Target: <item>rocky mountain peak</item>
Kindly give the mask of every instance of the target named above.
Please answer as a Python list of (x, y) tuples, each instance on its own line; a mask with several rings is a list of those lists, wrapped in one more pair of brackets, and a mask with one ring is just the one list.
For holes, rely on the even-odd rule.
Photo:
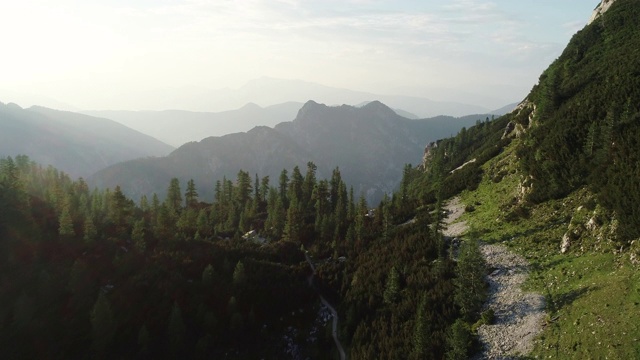
[(369, 103), (361, 108), (365, 110), (372, 114), (380, 115), (386, 117), (394, 117), (398, 116), (396, 112), (381, 102), (376, 100)]
[(617, 0), (602, 0), (600, 4), (595, 8), (593, 13), (588, 23), (589, 25), (593, 22), (603, 14), (610, 9), (611, 5)]

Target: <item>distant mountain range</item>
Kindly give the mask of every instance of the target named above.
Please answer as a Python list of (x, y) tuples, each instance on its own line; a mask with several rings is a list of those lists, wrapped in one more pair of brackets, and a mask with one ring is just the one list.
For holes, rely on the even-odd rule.
[(129, 94), (126, 101), (122, 102), (121, 108), (133, 110), (164, 110), (179, 109), (200, 112), (218, 112), (241, 108), (250, 102), (264, 107), (291, 102), (304, 103), (310, 99), (330, 105), (355, 105), (374, 100), (378, 100), (395, 109), (401, 109), (422, 118), (431, 117), (441, 115), (462, 116), (476, 113), (490, 113), (491, 108), (458, 102), (436, 101), (424, 97), (396, 95), (385, 95), (339, 88), (298, 80), (288, 80), (264, 77), (250, 81), (242, 87), (235, 89), (227, 88), (214, 90), (200, 87), (188, 87), (177, 89), (167, 89), (150, 92)]
[(137, 158), (153, 156), (164, 156), (171, 152), (174, 148), (158, 140), (113, 121), (70, 112), (53, 110), (42, 107), (34, 107), (24, 109), (14, 104), (0, 104), (0, 156), (28, 155), (32, 160), (44, 165), (51, 165), (75, 177), (86, 177), (103, 168), (116, 163)]
[[(83, 111), (84, 114), (114, 120), (126, 126), (146, 134), (177, 147), (191, 141), (198, 141), (211, 136), (223, 136), (229, 134), (248, 131), (257, 126), (264, 126), (273, 127), (279, 123), (293, 120), (304, 103), (297, 102), (287, 102), (280, 104), (274, 105), (263, 108), (253, 103), (249, 103), (236, 110), (220, 112), (197, 112), (178, 110), (152, 111)], [(402, 109), (393, 109), (394, 113), (409, 119), (418, 119), (418, 116)], [(502, 115), (514, 109), (517, 104), (512, 104), (502, 108), (488, 113), (494, 115)], [(367, 101), (354, 106), (362, 107), (371, 102)]]
[(207, 138), (199, 142), (186, 143), (166, 157), (133, 160), (111, 166), (95, 174), (92, 178), (93, 184), (102, 187), (113, 187), (119, 184), (125, 193), (134, 198), (155, 193), (163, 198), (171, 177), (177, 177), (184, 182), (195, 179), (201, 198), (211, 200), (215, 181), (223, 178), (234, 179), (240, 169), (262, 176), (270, 176), (272, 184), (276, 183), (281, 170), (299, 166), (303, 173), (309, 160), (318, 165), (318, 177), (329, 177), (333, 168), (338, 166), (346, 182), (353, 185), (357, 194), (364, 193), (371, 202), (380, 199), (383, 193), (392, 191), (399, 182), (404, 164), (409, 163), (416, 164), (420, 161), (425, 143), (457, 133), (462, 127), (469, 126), (492, 115), (472, 115), (461, 118), (445, 116), (420, 120), (411, 120), (400, 116), (387, 106), (377, 101), (372, 102), (360, 108), (345, 105), (337, 107), (331, 107), (310, 101), (302, 107), (293, 121), (280, 123), (274, 129), (267, 127), (257, 127), (247, 132)]

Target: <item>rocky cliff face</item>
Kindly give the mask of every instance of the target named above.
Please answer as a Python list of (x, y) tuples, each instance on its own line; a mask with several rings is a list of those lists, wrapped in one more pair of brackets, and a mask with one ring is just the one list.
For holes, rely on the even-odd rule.
[(603, 14), (607, 11), (608, 11), (611, 6), (616, 0), (602, 0), (600, 4), (595, 8), (593, 13), (588, 23), (589, 25), (593, 22)]

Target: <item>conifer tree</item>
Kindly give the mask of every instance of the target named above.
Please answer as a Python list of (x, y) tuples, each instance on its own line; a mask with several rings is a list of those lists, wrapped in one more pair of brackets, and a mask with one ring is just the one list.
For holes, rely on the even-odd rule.
[(75, 232), (73, 227), (73, 223), (70, 211), (70, 205), (66, 202), (59, 217), (59, 225), (58, 229), (59, 235), (64, 236), (74, 236)]
[(144, 220), (139, 220), (135, 222), (132, 232), (131, 238), (135, 247), (139, 252), (143, 252), (146, 250), (146, 246), (144, 230)]
[(181, 210), (182, 206), (182, 198), (179, 179), (175, 178), (172, 178), (169, 186), (167, 192), (167, 197), (165, 202), (170, 210), (177, 213)]
[(391, 304), (397, 301), (399, 297), (400, 285), (400, 275), (397, 270), (395, 266), (390, 269), (387, 279), (385, 289), (383, 295), (383, 299), (386, 304)]
[(242, 286), (246, 281), (246, 276), (245, 269), (244, 265), (242, 261), (238, 261), (236, 265), (234, 270), (232, 279), (235, 286)]
[(456, 291), (454, 297), (455, 302), (459, 307), (464, 318), (469, 321), (478, 313), (486, 296), (486, 292), (484, 278), (486, 271), (486, 265), (478, 244), (477, 240), (467, 240), (461, 245), (458, 258), (457, 266), (455, 270), (456, 276), (455, 283)]
[(471, 345), (471, 332), (468, 325), (461, 319), (457, 319), (451, 327), (447, 337), (448, 351), (445, 356), (449, 360), (464, 360), (468, 359), (468, 350)]
[(286, 209), (288, 203), (287, 201), (288, 187), (289, 180), (286, 169), (283, 169), (280, 175), (279, 180), (279, 193), (283, 204)]
[(427, 337), (429, 333), (429, 327), (427, 323), (427, 317), (426, 313), (427, 309), (427, 296), (425, 292), (422, 296), (419, 304), (417, 310), (412, 341), (413, 345), (412, 354), (412, 358), (418, 360), (426, 358), (427, 352)]
[(297, 196), (295, 196), (295, 192), (292, 192), (293, 196), (290, 201), (290, 205), (287, 211), (287, 216), (283, 235), (284, 239), (296, 242), (301, 240), (302, 231), (303, 223), (303, 217), (298, 200)]
[(182, 312), (177, 302), (174, 302), (169, 318), (167, 328), (167, 337), (169, 345), (169, 349), (172, 356), (175, 357), (179, 356), (179, 355), (183, 349), (186, 333), (186, 327), (182, 316)]
[(203, 271), (202, 276), (202, 282), (205, 288), (212, 286), (214, 284), (215, 272), (214, 267), (210, 264), (208, 264)]
[(240, 170), (238, 173), (237, 177), (236, 198), (238, 209), (244, 209), (246, 203), (250, 200), (250, 196), (252, 191), (251, 178), (248, 172)]
[(212, 234), (211, 227), (209, 223), (209, 218), (208, 218), (206, 209), (201, 209), (198, 214), (197, 222), (196, 227), (197, 225), (197, 231), (201, 237), (207, 237), (211, 235)]
[(86, 244), (91, 244), (96, 240), (97, 236), (97, 230), (92, 218), (89, 214), (87, 214), (84, 221), (84, 224), (83, 239)]
[(312, 162), (307, 162), (307, 171), (303, 183), (302, 195), (303, 197), (302, 201), (305, 207), (310, 207), (310, 211), (314, 205), (311, 201), (313, 190), (317, 182), (316, 177), (317, 166)]
[(185, 197), (186, 207), (188, 208), (192, 208), (196, 206), (198, 202), (198, 193), (196, 189), (195, 183), (193, 179), (190, 179), (187, 184), (187, 188), (185, 193)]
[(108, 300), (103, 292), (100, 292), (98, 298), (91, 311), (91, 315), (90, 317), (92, 328), (93, 347), (99, 357), (105, 357), (108, 349), (116, 332), (117, 325), (114, 318), (114, 315)]
[(261, 197), (260, 201), (262, 202), (266, 202), (267, 201), (267, 197), (270, 189), (269, 180), (270, 182), (269, 176), (264, 176), (261, 180), (260, 187), (260, 191)]

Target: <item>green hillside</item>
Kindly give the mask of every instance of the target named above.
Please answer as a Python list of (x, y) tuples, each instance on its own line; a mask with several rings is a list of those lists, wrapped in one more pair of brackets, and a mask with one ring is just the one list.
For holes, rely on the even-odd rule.
[(467, 237), (505, 245), (528, 259), (534, 269), (527, 286), (546, 297), (548, 318), (543, 334), (537, 339), (533, 357), (558, 358), (604, 358), (627, 359), (640, 357), (638, 314), (640, 303), (640, 276), (637, 270), (640, 258), (640, 33), (640, 2), (619, 0), (606, 13), (575, 35), (561, 56), (541, 75), (539, 83), (514, 112), (496, 120), (467, 129), (455, 137), (432, 144), (423, 164), (424, 171), (414, 171), (410, 191), (418, 206), (425, 209), (436, 200), (460, 195), (467, 211), (463, 218), (470, 226)]

